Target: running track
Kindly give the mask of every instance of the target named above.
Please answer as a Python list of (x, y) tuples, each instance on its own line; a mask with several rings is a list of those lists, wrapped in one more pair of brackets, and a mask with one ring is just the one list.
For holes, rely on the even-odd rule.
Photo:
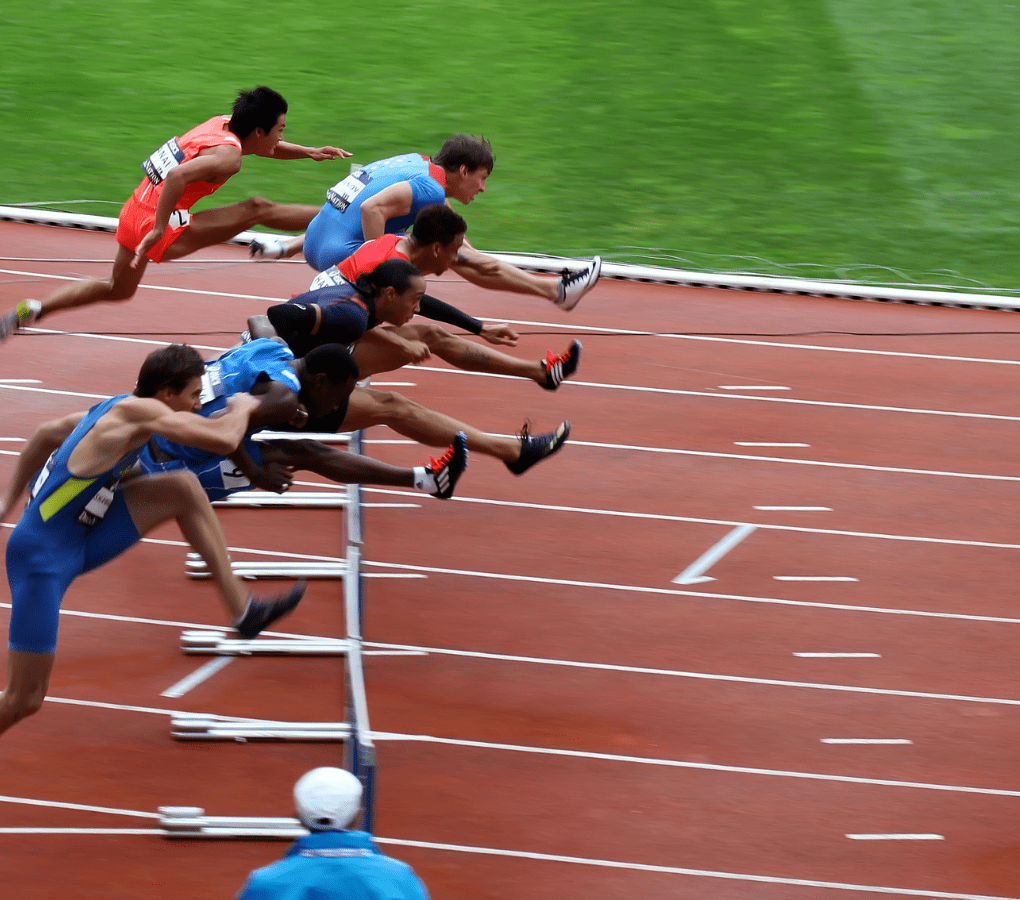
[[(413, 864), (436, 898), (659, 898), (1020, 897), (1019, 685), (1020, 465), (1018, 458), (1020, 318), (1013, 314), (604, 282), (569, 316), (536, 299), (478, 292), (450, 279), (435, 291), (481, 317), (511, 320), (524, 333), (518, 352), (537, 357), (580, 334), (585, 346), (579, 377), (551, 395), (528, 383), (454, 371), (439, 362), (375, 379), (491, 432), (512, 433), (528, 418), (537, 432), (570, 417), (574, 436), (562, 453), (519, 479), (477, 454), (452, 503), (396, 491), (367, 491), (367, 617), (369, 706), (380, 758), (377, 834), (386, 851)], [(176, 743), (169, 738), (169, 711), (189, 710), (265, 718), (337, 720), (342, 704), (336, 660), (238, 659), (177, 699), (161, 695), (204, 663), (178, 651), (181, 628), (226, 622), (211, 586), (185, 580), (181, 536), (170, 525), (122, 559), (77, 583), (66, 599), (51, 703), (0, 740), (0, 884), (18, 900), (64, 896), (230, 898), (251, 869), (280, 857), (284, 843), (167, 842), (155, 833), (158, 805), (198, 805), (214, 815), (290, 815), (289, 788), (305, 769), (337, 761), (336, 745)], [(130, 388), (149, 343), (182, 334), (207, 351), (230, 346), (247, 315), (306, 287), (311, 271), (301, 264), (249, 263), (242, 248), (220, 247), (183, 262), (152, 268), (133, 302), (51, 318), (45, 328), (99, 333), (21, 335), (0, 347), (0, 378), (38, 381), (1, 384), (0, 476), (37, 423)], [(106, 273), (115, 248), (112, 235), (4, 223), (0, 309), (52, 289), (59, 277)], [(221, 511), (231, 547), (330, 557), (340, 553), (340, 517), (327, 511)], [(342, 626), (338, 586), (319, 581), (282, 632), (339, 636)], [(428, 453), (376, 428), (368, 452), (407, 465)], [(984, 335), (755, 337), (817, 330), (867, 332), (998, 332)]]

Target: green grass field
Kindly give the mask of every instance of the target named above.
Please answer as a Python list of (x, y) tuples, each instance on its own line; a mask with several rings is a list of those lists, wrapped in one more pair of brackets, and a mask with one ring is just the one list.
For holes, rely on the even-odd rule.
[[(140, 161), (164, 140), (229, 107), (237, 88), (269, 83), (290, 100), (287, 136), (301, 143), (343, 145), (361, 162), (412, 150), (432, 153), (456, 130), (486, 135), (496, 149), (497, 165), (486, 194), (464, 211), (476, 247), (573, 255), (598, 252), (615, 261), (666, 258), (684, 267), (769, 272), (887, 282), (917, 281), (1020, 289), (1017, 84), (1020, 73), (1020, 30), (1016, 5), (990, 0), (660, 0), (631, 6), (597, 0), (552, 7), (544, 1), (451, 0), (437, 5), (391, 0), (375, 14), (300, 0), (227, 4), (111, 0), (98, 4), (53, 0), (8, 0), (0, 10), (4, 53), (0, 59), (0, 204), (46, 202), (59, 208), (113, 215), (140, 178)], [(279, 200), (321, 204), (326, 188), (348, 171), (345, 163), (274, 162), (247, 157), (243, 171), (213, 198), (218, 205), (258, 193)], [(70, 207), (54, 202), (80, 199), (104, 202)]]

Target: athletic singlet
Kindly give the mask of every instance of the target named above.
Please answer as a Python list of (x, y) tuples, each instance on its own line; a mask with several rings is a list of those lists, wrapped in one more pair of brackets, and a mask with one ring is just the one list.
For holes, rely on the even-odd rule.
[(379, 264), (389, 259), (395, 258), (409, 260), (407, 255), (396, 250), (396, 245), (405, 236), (397, 234), (386, 234), (378, 238), (364, 243), (349, 257), (338, 264), (319, 273), (310, 285), (309, 291), (332, 285), (337, 286), (354, 282), (359, 275), (369, 273)]
[(286, 303), (271, 307), (267, 311), (267, 316), (275, 331), (284, 340), (297, 357), (302, 357), (320, 344), (335, 343), (350, 346), (377, 324), (374, 301), (360, 296), (350, 284), (322, 288), (297, 295)]
[(81, 527), (88, 531), (101, 522), (109, 507), (120, 480), (137, 462), (143, 447), (133, 450), (104, 472), (93, 476), (83, 477), (75, 476), (68, 471), (67, 464), (72, 453), (86, 434), (102, 416), (118, 402), (129, 396), (125, 394), (115, 397), (93, 406), (71, 434), (51, 456), (33, 482), (30, 501), (23, 518), (34, 520), (35, 525), (81, 533)]
[[(300, 381), (288, 363), (295, 358), (290, 350), (274, 340), (259, 339), (234, 348), (216, 360), (206, 362), (206, 370), (202, 378), (201, 410), (199, 414), (207, 417), (225, 408), (230, 396), (250, 391), (259, 382), (266, 379), (284, 384), (296, 394), (300, 393)], [(152, 440), (162, 452), (189, 465), (201, 463), (222, 455), (179, 444), (157, 435)]]
[[(226, 128), (231, 116), (215, 116), (187, 132), (184, 136), (172, 138), (154, 152), (142, 165), (145, 176), (132, 195), (135, 201), (154, 210), (157, 204), (165, 177), (173, 168), (196, 157), (203, 150), (229, 143), (241, 150), (241, 140)], [(220, 188), (223, 183), (197, 182), (187, 186), (175, 207), (180, 210), (189, 210), (199, 200)]]

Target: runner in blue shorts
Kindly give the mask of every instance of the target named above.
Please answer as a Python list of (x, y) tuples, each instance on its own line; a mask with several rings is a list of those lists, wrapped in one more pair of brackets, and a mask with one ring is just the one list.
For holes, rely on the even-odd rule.
[[(375, 161), (355, 171), (327, 191), (326, 202), (301, 237), (286, 239), (273, 236), (259, 237), (251, 243), (251, 255), (263, 258), (291, 257), (303, 250), (307, 263), (321, 273), (351, 257), (363, 243), (388, 234), (401, 234), (410, 229), (418, 213), (430, 205), (455, 199), (466, 205), (482, 192), (495, 163), (491, 148), (486, 139), (460, 134), (448, 139), (433, 159), (419, 153), (409, 153)], [(568, 311), (599, 281), (602, 260), (598, 256), (578, 269), (569, 267), (556, 279), (539, 276), (477, 251), (465, 242), (460, 258), (451, 268), (467, 280), (482, 287), (543, 297)]]
[(220, 500), (235, 492), (257, 487), (280, 493), (289, 489), (294, 470), (309, 470), (341, 483), (377, 484), (418, 489), (444, 500), (450, 497), (467, 463), (466, 438), (455, 434), (452, 446), (440, 460), (430, 459), (430, 466), (402, 468), (338, 449), (315, 440), (253, 440), (251, 433), (264, 427), (287, 428), (305, 423), (309, 414), (320, 418), (331, 414), (345, 416), (348, 397), (359, 379), (358, 367), (344, 346), (326, 343), (299, 360), (279, 341), (262, 339), (248, 342), (205, 364), (201, 416), (217, 415), (237, 392), (252, 393), (262, 404), (251, 416), (248, 434), (237, 449), (226, 455), (198, 449), (156, 435), (142, 453), (141, 466), (146, 473), (189, 469), (195, 473), (210, 500)]
[(30, 501), (7, 543), (6, 564), (12, 599), (7, 686), (0, 699), (0, 733), (39, 709), (46, 694), (56, 648), (60, 604), (73, 579), (115, 558), (157, 525), (176, 518), (185, 537), (205, 559), (239, 632), (249, 638), (295, 607), (304, 593), (303, 582), (278, 599), (260, 600), (249, 597), (244, 584), (232, 574), (224, 537), (212, 508), (193, 475), (184, 472), (155, 476), (141, 475), (135, 466), (146, 442), (156, 435), (219, 452), (228, 452), (239, 444), (260, 401), (247, 394), (236, 394), (216, 420), (195, 415), (202, 387), (203, 360), (192, 347), (174, 345), (152, 352), (141, 367), (134, 395), (119, 395), (83, 412), (41, 426), (27, 443), (0, 507), (2, 521), (31, 485)]

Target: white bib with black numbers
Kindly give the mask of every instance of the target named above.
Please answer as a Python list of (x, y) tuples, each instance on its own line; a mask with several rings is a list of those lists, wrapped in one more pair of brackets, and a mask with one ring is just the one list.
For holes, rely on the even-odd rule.
[(371, 175), (363, 169), (352, 173), (327, 191), (327, 201), (343, 213), (371, 181)]
[(142, 163), (143, 170), (150, 181), (154, 186), (158, 186), (172, 169), (184, 162), (185, 154), (181, 148), (176, 137), (169, 140)]
[(348, 280), (341, 274), (337, 266), (332, 266), (317, 275), (309, 287), (309, 291), (312, 291), (331, 286), (341, 286), (349, 284)]
[(244, 476), (232, 461), (228, 459), (223, 459), (220, 464), (220, 470), (223, 488), (228, 491), (234, 491), (247, 489), (252, 487), (250, 480)]

